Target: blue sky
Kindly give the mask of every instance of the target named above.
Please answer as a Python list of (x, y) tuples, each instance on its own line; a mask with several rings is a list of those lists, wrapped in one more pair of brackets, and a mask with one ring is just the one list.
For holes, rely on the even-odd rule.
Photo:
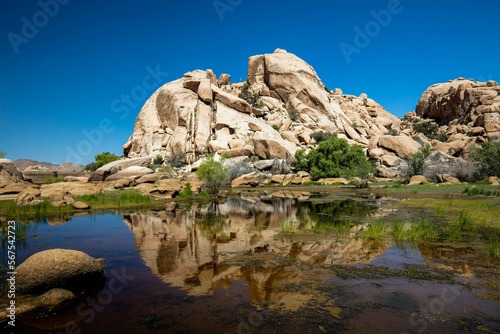
[[(11, 160), (26, 158), (55, 163), (72, 162), (87, 163), (93, 161), (94, 155), (106, 151), (122, 154), (121, 147), (132, 133), (135, 119), (143, 103), (161, 84), (177, 79), (190, 70), (212, 68), (216, 74), (230, 73), (233, 81), (246, 80), (248, 56), (271, 53), (278, 47), (297, 55), (313, 66), (323, 81), (330, 89), (341, 88), (346, 95), (366, 93), (398, 118), (413, 110), (420, 96), (429, 85), (463, 76), (480, 80), (500, 80), (500, 0), (456, 1), (401, 0), (367, 1), (268, 1), (256, 0), (158, 1), (154, 0), (128, 1), (61, 0), (23, 1), (5, 0), (0, 4), (0, 151), (4, 151)], [(378, 24), (373, 12), (386, 14)], [(364, 39), (359, 37), (357, 31), (367, 34)]]

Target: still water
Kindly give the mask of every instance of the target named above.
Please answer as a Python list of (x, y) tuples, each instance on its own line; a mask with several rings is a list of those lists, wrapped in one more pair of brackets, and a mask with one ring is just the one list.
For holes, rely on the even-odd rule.
[[(486, 266), (479, 260), (474, 245), (410, 244), (359, 238), (359, 234), (371, 221), (409, 214), (386, 199), (372, 197), (342, 197), (332, 195), (306, 200), (269, 198), (264, 200), (234, 198), (222, 203), (186, 203), (179, 205), (174, 212), (104, 212), (100, 215), (50, 219), (29, 223), (29, 239), (18, 246), (18, 261), (22, 262), (33, 253), (55, 248), (80, 250), (95, 258), (104, 258), (108, 281), (101, 295), (96, 299), (91, 298), (66, 311), (27, 315), (18, 319), (15, 333), (365, 333), (498, 332), (500, 325), (500, 311), (499, 292), (482, 283), (498, 277), (498, 266)], [(6, 261), (6, 253), (2, 248), (2, 261)]]

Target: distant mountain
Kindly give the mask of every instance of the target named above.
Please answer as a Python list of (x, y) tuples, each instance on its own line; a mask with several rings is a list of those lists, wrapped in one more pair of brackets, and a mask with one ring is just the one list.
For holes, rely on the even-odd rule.
[(46, 162), (41, 162), (33, 160), (27, 159), (18, 159), (13, 162), (17, 168), (22, 171), (27, 170), (41, 170), (63, 172), (78, 172), (84, 170), (85, 166), (81, 164), (74, 164), (70, 162), (65, 163), (58, 165)]

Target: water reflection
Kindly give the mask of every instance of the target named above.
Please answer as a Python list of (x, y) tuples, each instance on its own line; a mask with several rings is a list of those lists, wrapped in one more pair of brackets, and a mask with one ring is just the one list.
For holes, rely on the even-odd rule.
[[(188, 210), (181, 209), (174, 212), (136, 213), (124, 216), (124, 222), (133, 233), (136, 247), (145, 263), (153, 273), (165, 282), (184, 289), (191, 295), (213, 294), (218, 286), (224, 289), (230, 289), (232, 280), (248, 281), (252, 301), (285, 303), (289, 309), (294, 309), (310, 297), (297, 293), (293, 293), (281, 287), (293, 283), (301, 283), (309, 279), (327, 279), (329, 274), (320, 272), (311, 275), (314, 264), (368, 263), (388, 248), (384, 243), (374, 244), (351, 236), (365, 225), (362, 221), (375, 210), (372, 204), (357, 201), (299, 202), (287, 198), (270, 200), (266, 202), (256, 202), (233, 198), (222, 204), (212, 203), (204, 208), (195, 204)], [(334, 228), (339, 225), (344, 226), (345, 234), (333, 233), (284, 233), (284, 226), (289, 221), (299, 229), (305, 225), (315, 228), (327, 225)]]

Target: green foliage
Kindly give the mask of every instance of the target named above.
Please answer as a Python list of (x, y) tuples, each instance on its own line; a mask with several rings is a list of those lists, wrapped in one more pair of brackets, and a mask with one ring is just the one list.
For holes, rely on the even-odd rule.
[(407, 159), (409, 170), (409, 175), (411, 176), (418, 175), (422, 175), (423, 173), (424, 165), (425, 161), (431, 154), (435, 149), (434, 149), (428, 144), (427, 144), (422, 147), (420, 147), (418, 151), (415, 153), (411, 154), (411, 157)]
[(231, 159), (232, 157), (232, 155), (231, 154), (226, 152), (226, 154), (225, 152), (222, 156), (223, 159)]
[(217, 195), (219, 191), (220, 186), (228, 179), (228, 172), (227, 168), (223, 166), (221, 162), (214, 160), (214, 155), (209, 155), (207, 159), (200, 165), (196, 172), (197, 177), (205, 184), (209, 193), (213, 195)]
[(256, 108), (261, 108), (264, 106), (261, 100), (261, 97), (256, 93), (252, 94), (250, 90), (250, 85), (246, 82), (241, 89), (241, 91), (238, 97), (246, 101), (252, 106)]
[(288, 113), (289, 116), (292, 121), (297, 121), (299, 116), (298, 112), (294, 110), (289, 110)]
[(44, 178), (43, 181), (44, 184), (51, 184), (59, 182), (62, 182), (64, 178), (64, 175), (60, 174), (62, 175), (60, 175), (49, 177)]
[(413, 128), (414, 131), (422, 133), (427, 137), (432, 140), (433, 139), (443, 142), (447, 140), (448, 136), (444, 133), (438, 133), (439, 129), (439, 127), (435, 122), (431, 121), (426, 121), (428, 122), (419, 122), (414, 125)]
[(105, 165), (114, 161), (120, 160), (120, 158), (113, 153), (105, 152), (102, 153), (95, 156), (95, 162), (90, 163), (86, 165), (85, 170), (88, 171), (95, 171), (99, 168)]
[(186, 183), (185, 188), (179, 193), (178, 198), (193, 198), (194, 196), (193, 192), (192, 192), (190, 183)]
[(316, 149), (313, 149), (306, 155), (303, 150), (297, 151), (295, 155), (296, 163), (296, 169), (306, 171), (310, 174), (313, 180), (317, 180), (321, 178), (348, 177), (359, 177), (364, 179), (368, 178), (370, 174), (375, 172), (375, 168), (370, 164), (361, 146), (357, 145), (349, 146), (347, 140), (335, 137), (330, 137), (329, 139), (320, 143)]
[(185, 162), (186, 156), (186, 154), (184, 153), (178, 153), (166, 158), (166, 161), (171, 167), (178, 168), (183, 166)]
[(331, 93), (331, 90), (325, 85), (323, 86), (326, 92)]
[(280, 127), (275, 124), (273, 124), (272, 127), (273, 129), (279, 132)]
[(495, 176), (500, 177), (500, 142), (485, 142), (471, 151), (471, 156), (474, 161), (475, 165), (477, 166), (479, 175), (483, 177)]
[(385, 134), (385, 135), (398, 136), (399, 136), (399, 132), (397, 130), (393, 129), (389, 129)]
[(260, 158), (261, 157), (254, 155), (250, 157), (248, 157), (242, 160), (242, 163), (247, 164), (255, 162), (260, 160)]
[(0, 159), (5, 157), (6, 153), (2, 151), (0, 151)]
[(160, 155), (158, 154), (153, 161), (153, 164), (156, 165), (162, 165), (164, 161), (164, 158)]
[(336, 137), (337, 135), (328, 131), (318, 131), (311, 134), (311, 138), (312, 138), (318, 143), (328, 140), (331, 137)]

